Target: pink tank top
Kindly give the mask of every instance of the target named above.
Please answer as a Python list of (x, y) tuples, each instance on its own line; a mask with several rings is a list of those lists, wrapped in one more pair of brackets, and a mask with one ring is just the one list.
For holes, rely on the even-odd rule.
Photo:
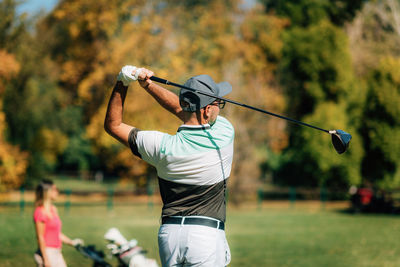
[(35, 209), (34, 214), (34, 219), (35, 223), (38, 222), (43, 222), (45, 225), (45, 229), (44, 236), (46, 247), (61, 248), (62, 244), (60, 237), (61, 230), (62, 224), (60, 219), (58, 215), (55, 211), (53, 207), (52, 206), (51, 212), (52, 216), (51, 218), (45, 213), (44, 208), (39, 206)]

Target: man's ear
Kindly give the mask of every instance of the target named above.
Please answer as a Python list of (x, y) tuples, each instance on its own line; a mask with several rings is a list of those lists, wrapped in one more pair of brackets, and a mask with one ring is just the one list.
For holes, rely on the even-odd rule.
[(210, 105), (207, 105), (204, 109), (204, 113), (203, 115), (206, 120), (210, 118), (211, 114), (211, 109)]

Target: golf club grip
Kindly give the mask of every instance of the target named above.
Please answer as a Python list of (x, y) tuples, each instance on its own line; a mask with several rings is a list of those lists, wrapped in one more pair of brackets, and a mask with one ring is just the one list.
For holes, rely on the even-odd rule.
[(165, 84), (169, 84), (169, 81), (155, 76), (151, 76), (153, 77), (150, 77), (150, 80), (161, 83)]

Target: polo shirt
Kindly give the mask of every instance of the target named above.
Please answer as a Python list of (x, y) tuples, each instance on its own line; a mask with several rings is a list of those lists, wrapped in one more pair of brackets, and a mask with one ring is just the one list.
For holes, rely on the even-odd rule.
[(206, 216), (225, 221), (226, 213), (226, 204), (225, 200), (226, 188), (226, 182), (230, 175), (233, 157), (234, 129), (230, 122), (222, 116), (218, 116), (214, 124), (194, 125), (181, 125), (176, 134), (172, 135), (157, 131), (142, 131), (135, 128), (130, 132), (128, 141), (132, 152), (153, 166), (157, 169), (160, 192), (163, 203), (162, 216)]

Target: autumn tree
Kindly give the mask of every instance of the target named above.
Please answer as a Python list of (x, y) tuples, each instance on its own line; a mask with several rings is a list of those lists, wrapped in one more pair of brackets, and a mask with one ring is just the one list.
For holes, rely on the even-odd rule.
[[(49, 58), (48, 49), (45, 45), (46, 34), (36, 35), (17, 21), (10, 25), (18, 28), (18, 34), (15, 34), (5, 42), (14, 55), (16, 60), (20, 63), (20, 69), (12, 78), (7, 81), (4, 94), (3, 107), (5, 115), (7, 139), (13, 144), (17, 145), (23, 150), (29, 152), (29, 160), (25, 182), (30, 183), (35, 179), (43, 178), (47, 173), (55, 170), (58, 165), (58, 157), (63, 154), (68, 144), (67, 132), (63, 130), (63, 125), (67, 123), (64, 110), (68, 108), (65, 101), (68, 97), (60, 88), (57, 83), (57, 65)], [(32, 24), (35, 20), (31, 18), (26, 23)]]
[[(182, 83), (191, 76), (208, 73), (217, 81), (226, 80), (233, 84), (234, 90), (230, 97), (254, 105), (277, 111), (282, 110), (284, 106), (283, 99), (273, 75), (281, 50), (280, 31), (287, 25), (285, 20), (265, 15), (261, 9), (246, 11), (240, 9), (235, 1), (214, 1), (206, 3), (191, 4), (191, 12), (187, 12), (187, 4), (171, 2), (159, 3), (142, 9), (139, 4), (132, 12), (136, 19), (124, 24), (118, 37), (111, 42), (109, 51), (113, 56), (107, 65), (98, 66), (95, 71), (114, 78), (122, 64), (132, 64), (149, 67), (155, 71), (157, 76)], [(221, 113), (230, 119), (236, 127), (236, 152), (234, 168), (231, 181), (232, 190), (254, 190), (260, 176), (259, 165), (264, 155), (260, 151), (260, 142), (264, 148), (280, 150), (284, 147), (286, 140), (281, 121), (269, 120), (264, 116), (235, 106), (229, 106)], [(155, 129), (174, 133), (179, 125), (178, 120), (168, 114), (137, 85), (133, 85), (129, 90), (124, 115), (126, 121), (142, 129)], [(143, 177), (143, 172), (147, 170), (146, 165), (130, 156), (129, 150), (119, 148), (104, 132), (102, 124), (107, 101), (105, 101), (98, 114), (94, 115), (87, 131), (94, 142), (97, 151), (101, 151), (107, 158), (107, 164), (117, 166), (121, 170), (126, 170), (122, 166), (129, 166), (128, 173), (131, 176)], [(95, 81), (87, 79), (82, 91)], [(177, 93), (177, 89), (169, 88)], [(267, 27), (268, 34), (264, 33)]]
[(18, 145), (14, 145), (10, 143), (6, 135), (7, 124), (5, 114), (3, 111), (4, 94), (8, 84), (13, 77), (19, 72), (21, 67), (12, 51), (12, 45), (24, 27), (23, 22), (15, 14), (15, 9), (16, 5), (15, 1), (7, 0), (0, 3), (0, 80), (0, 191), (12, 188), (16, 188), (21, 185), (24, 181), (27, 165), (27, 160), (28, 154), (20, 149)]

